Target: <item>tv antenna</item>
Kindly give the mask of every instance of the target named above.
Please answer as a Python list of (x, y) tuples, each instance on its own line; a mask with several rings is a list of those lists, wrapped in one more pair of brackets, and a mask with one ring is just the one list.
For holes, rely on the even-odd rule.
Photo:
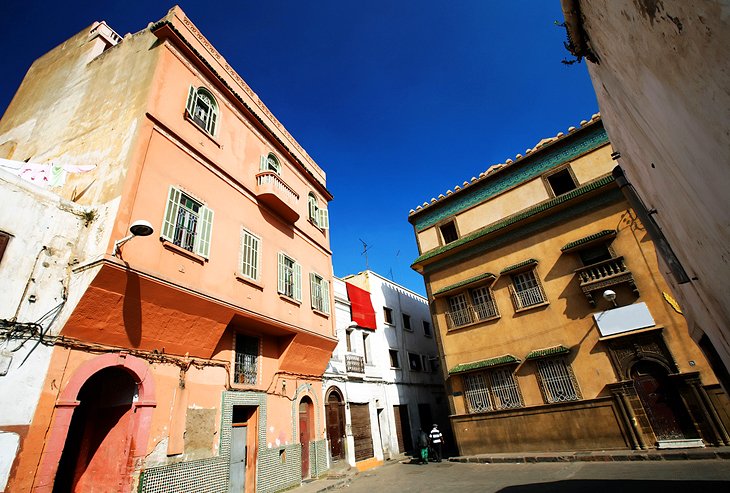
[(364, 240), (360, 239), (360, 240), (363, 245), (363, 250), (361, 254), (365, 256), (366, 268), (366, 270), (369, 270), (368, 256), (367, 251), (373, 246), (369, 246)]

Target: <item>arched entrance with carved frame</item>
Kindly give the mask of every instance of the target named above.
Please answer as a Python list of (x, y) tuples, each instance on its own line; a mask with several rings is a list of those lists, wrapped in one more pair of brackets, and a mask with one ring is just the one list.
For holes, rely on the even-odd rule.
[[(76, 370), (56, 402), (54, 414), (34, 485), (34, 492), (52, 493), (62, 457), (66, 464), (73, 463), (71, 472), (63, 471), (64, 481), (78, 482), (79, 475), (95, 453), (109, 454), (120, 453), (124, 456), (117, 456), (117, 463), (122, 464), (117, 473), (115, 490), (124, 492), (131, 490), (132, 472), (135, 466), (145, 455), (153, 409), (156, 405), (154, 381), (148, 364), (142, 359), (123, 353), (112, 353), (97, 357), (84, 363)], [(73, 416), (82, 405), (86, 407), (86, 413), (106, 407), (116, 407), (116, 416), (110, 421), (94, 420), (78, 420), (72, 429)], [(121, 385), (119, 397), (121, 402), (112, 402), (94, 397), (95, 391), (111, 383)], [(85, 456), (83, 460), (79, 457), (64, 458), (64, 449), (69, 454), (70, 446), (84, 451)], [(124, 439), (103, 445), (104, 438), (110, 434), (123, 435)]]
[(332, 386), (327, 392), (325, 401), (326, 431), (332, 461), (337, 461), (345, 458), (346, 430), (345, 405), (345, 401), (341, 392), (336, 386)]

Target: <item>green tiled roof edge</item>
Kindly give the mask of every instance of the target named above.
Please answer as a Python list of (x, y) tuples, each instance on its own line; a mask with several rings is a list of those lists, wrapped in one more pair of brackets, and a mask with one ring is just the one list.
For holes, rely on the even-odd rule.
[(580, 245), (602, 237), (617, 234), (616, 230), (602, 230), (602, 231), (571, 242), (562, 247), (560, 251), (565, 251)]
[(454, 374), (483, 368), (492, 367), (498, 365), (512, 363), (518, 363), (521, 361), (512, 355), (507, 354), (502, 356), (470, 363), (460, 364), (449, 370), (449, 374)]
[(539, 262), (535, 259), (531, 258), (513, 265), (509, 266), (505, 268), (500, 271), (500, 274), (504, 274), (527, 265), (533, 264), (537, 264)]
[(562, 345), (558, 345), (553, 347), (535, 350), (531, 351), (525, 358), (527, 360), (534, 359), (542, 357), (555, 355), (566, 354), (570, 352), (570, 350)]
[(411, 267), (418, 263), (432, 258), (452, 249), (513, 224), (563, 203), (584, 194), (614, 182), (613, 176), (608, 175), (575, 189), (570, 192), (538, 205), (531, 207), (524, 211), (517, 213), (491, 225), (468, 235), (448, 244), (425, 253), (420, 256), (412, 263)]
[(468, 284), (492, 277), (493, 278), (497, 277), (492, 273), (487, 272), (463, 281), (450, 285), (435, 292), (433, 295), (438, 295), (452, 290)]

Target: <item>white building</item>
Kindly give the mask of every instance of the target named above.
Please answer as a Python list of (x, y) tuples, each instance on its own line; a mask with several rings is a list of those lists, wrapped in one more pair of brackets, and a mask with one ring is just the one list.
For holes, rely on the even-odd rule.
[(60, 168), (49, 181), (51, 164), (44, 169), (38, 164), (0, 159), (0, 205), (0, 237), (0, 382), (0, 492), (4, 491), (23, 436), (27, 435), (40, 398), (55, 400), (57, 389), (43, 387), (52, 351), (59, 342), (54, 340), (81, 295), (86, 277), (83, 272), (74, 271), (87, 257), (88, 252), (100, 252), (99, 238), (105, 238), (101, 219), (106, 213), (105, 209), (84, 207), (59, 197), (51, 190), (66, 171)]
[(335, 312), (338, 343), (324, 377), (327, 429), (331, 460), (344, 460), (350, 465), (364, 470), (412, 449), (415, 435), (420, 427), (428, 431), (433, 422), (447, 424), (448, 409), (441, 374), (438, 370), (437, 346), (432, 332), (429, 308), (425, 298), (371, 271), (334, 280)]

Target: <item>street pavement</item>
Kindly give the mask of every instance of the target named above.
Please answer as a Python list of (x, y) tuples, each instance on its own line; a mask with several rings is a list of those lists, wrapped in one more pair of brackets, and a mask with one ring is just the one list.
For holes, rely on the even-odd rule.
[(622, 462), (575, 462), (555, 463), (483, 464), (450, 462), (430, 463), (426, 465), (403, 463), (390, 464), (356, 475), (350, 484), (332, 491), (344, 490), (348, 493), (370, 493), (384, 491), (406, 493), (447, 491), (451, 493), (469, 492), (502, 493), (576, 493), (580, 492), (603, 493), (699, 492), (703, 493), (730, 492), (730, 461), (720, 460), (684, 460), (680, 461)]
[(360, 473), (349, 481), (329, 485), (328, 491), (345, 491), (349, 493), (373, 493), (379, 491), (405, 493), (437, 492), (462, 493), (480, 492), (489, 493), (547, 493), (551, 492), (572, 493), (584, 492), (595, 493), (624, 493), (683, 492), (698, 491), (702, 493), (730, 492), (730, 460), (670, 460), (664, 461), (621, 462), (581, 462), (496, 464), (447, 462), (433, 463), (427, 465), (411, 464), (406, 461), (389, 463), (379, 468)]

